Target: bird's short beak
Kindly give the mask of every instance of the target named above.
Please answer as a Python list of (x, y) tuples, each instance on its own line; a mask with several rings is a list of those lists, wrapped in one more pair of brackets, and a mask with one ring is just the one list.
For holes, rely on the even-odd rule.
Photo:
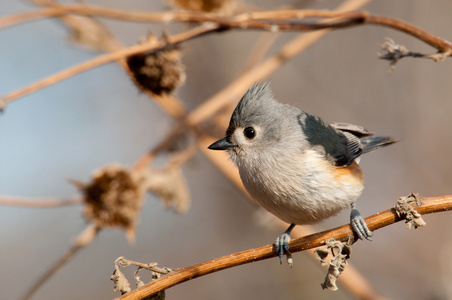
[(227, 137), (224, 138), (219, 140), (209, 146), (208, 149), (215, 150), (226, 150), (234, 148), (236, 146), (235, 144), (230, 142)]

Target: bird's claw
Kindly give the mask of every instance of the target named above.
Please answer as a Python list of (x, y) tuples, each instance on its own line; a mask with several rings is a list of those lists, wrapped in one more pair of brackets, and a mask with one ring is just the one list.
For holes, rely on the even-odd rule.
[(354, 232), (358, 235), (359, 239), (363, 240), (365, 239), (371, 241), (373, 235), (372, 231), (369, 230), (365, 221), (363, 217), (362, 217), (357, 209), (352, 209), (350, 216), (350, 223)]
[(291, 267), (293, 263), (293, 259), (291, 254), (289, 250), (289, 243), (291, 239), (289, 234), (285, 232), (275, 240), (275, 251), (278, 256), (279, 256), (281, 265), (283, 262), (283, 256), (286, 255), (288, 263)]

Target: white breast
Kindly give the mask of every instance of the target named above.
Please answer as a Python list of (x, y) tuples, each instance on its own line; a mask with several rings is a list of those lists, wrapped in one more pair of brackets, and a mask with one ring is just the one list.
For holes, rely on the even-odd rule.
[(334, 215), (357, 200), (362, 191), (362, 177), (358, 178), (349, 172), (340, 172), (341, 177), (333, 171), (337, 168), (326, 162), (315, 150), (307, 150), (303, 154), (297, 153), (284, 155), (263, 161), (261, 157), (255, 160), (248, 160), (248, 165), (236, 160), (239, 169), (241, 178), (247, 190), (257, 202), (270, 212), (286, 222), (298, 224), (307, 224), (316, 222)]

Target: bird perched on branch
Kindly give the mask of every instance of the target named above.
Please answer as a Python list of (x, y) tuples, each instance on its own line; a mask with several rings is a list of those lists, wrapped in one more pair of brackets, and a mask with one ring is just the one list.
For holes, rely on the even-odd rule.
[(225, 137), (209, 146), (213, 150), (227, 150), (232, 160), (238, 167), (241, 179), (247, 191), (259, 204), (271, 213), (291, 225), (275, 242), (275, 250), (280, 259), (286, 254), (289, 263), (293, 262), (289, 250), (290, 233), (295, 225), (311, 224), (332, 216), (347, 207), (351, 207), (350, 221), (352, 228), (359, 238), (371, 240), (372, 233), (356, 208), (356, 201), (362, 192), (364, 176), (358, 164), (361, 155), (397, 142), (389, 137), (377, 137), (362, 127), (344, 123), (327, 123), (319, 117), (312, 115), (292, 106), (276, 101), (268, 83), (253, 85), (244, 95), (233, 112)]

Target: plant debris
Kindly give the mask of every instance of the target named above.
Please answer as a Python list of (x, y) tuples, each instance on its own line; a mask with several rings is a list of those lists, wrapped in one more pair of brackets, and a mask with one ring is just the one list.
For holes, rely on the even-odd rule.
[(413, 193), (406, 197), (401, 197), (397, 200), (397, 204), (394, 208), (396, 213), (399, 217), (403, 217), (406, 219), (405, 223), (407, 223), (407, 229), (411, 229), (413, 226), (416, 230), (418, 227), (422, 227), (426, 225), (426, 222), (422, 219), (421, 214), (416, 211), (409, 203), (414, 202), (419, 206), (420, 202), (419, 194), (413, 194)]
[[(350, 242), (344, 243), (332, 238), (326, 241), (326, 247), (318, 248), (314, 251), (315, 256), (320, 260), (321, 264), (325, 266), (329, 265), (328, 271), (324, 281), (321, 285), (323, 289), (327, 289), (333, 291), (337, 290), (338, 288), (336, 284), (337, 279), (338, 279), (347, 265), (347, 261), (350, 257), (351, 253), (351, 249)], [(325, 260), (331, 253), (332, 257), (327, 263)]]
[(195, 11), (214, 12), (219, 13), (225, 15), (232, 15), (235, 11), (237, 7), (237, 0), (167, 0), (170, 4), (181, 9)]
[[(131, 291), (130, 284), (128, 280), (120, 270), (120, 267), (126, 267), (132, 265), (138, 267), (134, 274), (136, 282), (136, 287), (139, 288), (145, 285), (138, 275), (140, 270), (144, 269), (148, 270), (152, 272), (152, 279), (158, 279), (161, 275), (165, 275), (173, 271), (171, 270), (173, 269), (158, 267), (156, 263), (152, 263), (146, 264), (133, 261), (126, 259), (122, 256), (115, 259), (115, 270), (113, 274), (110, 278), (115, 283), (114, 292), (120, 292), (123, 294), (127, 293)], [(164, 289), (142, 299), (151, 300), (161, 300), (165, 299), (165, 290)]]

